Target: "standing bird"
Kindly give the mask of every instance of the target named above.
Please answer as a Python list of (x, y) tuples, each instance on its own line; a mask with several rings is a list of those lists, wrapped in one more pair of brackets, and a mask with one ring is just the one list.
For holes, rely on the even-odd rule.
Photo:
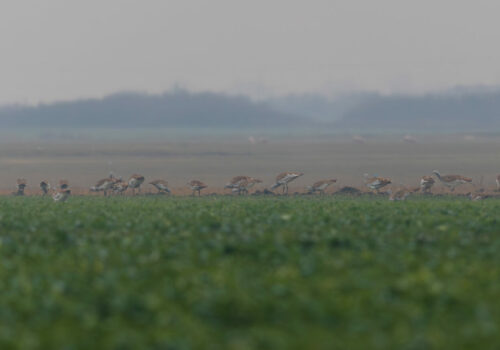
[(66, 180), (60, 180), (59, 183), (59, 188), (62, 190), (69, 189), (69, 182)]
[(273, 190), (281, 186), (283, 186), (283, 193), (289, 194), (288, 193), (288, 183), (292, 182), (294, 180), (303, 175), (303, 173), (301, 172), (284, 172), (277, 175), (275, 184), (271, 186), (271, 190)]
[(198, 180), (193, 180), (187, 183), (189, 184), (187, 184), (192, 190), (193, 191), (192, 194), (193, 198), (195, 196), (195, 192), (198, 192), (199, 196), (201, 196), (201, 190), (207, 187), (207, 185), (202, 182)]
[(65, 202), (68, 198), (71, 192), (72, 191), (68, 188), (61, 190), (54, 193), (52, 197), (55, 202)]
[(457, 186), (468, 183), (472, 183), (472, 178), (466, 177), (459, 175), (442, 175), (436, 170), (434, 170), (433, 173), (439, 180), (453, 192)]
[(307, 190), (308, 190), (310, 194), (317, 192), (321, 193), (319, 194), (324, 194), (326, 189), (332, 184), (336, 183), (338, 181), (335, 179), (328, 179), (324, 180), (321, 180), (316, 182), (311, 186), (307, 186)]
[(98, 192), (103, 191), (105, 197), (109, 193), (107, 192), (112, 190), (115, 183), (120, 181), (113, 176), (109, 177), (104, 179), (99, 180), (96, 184), (96, 185), (91, 187), (90, 190), (92, 192)]
[(150, 184), (154, 186), (158, 191), (158, 194), (171, 193), (171, 192), (168, 187), (168, 182), (160, 179), (161, 180), (155, 180), (150, 182)]
[(422, 192), (423, 193), (431, 193), (431, 189), (435, 183), (435, 181), (433, 177), (431, 176), (422, 176), (420, 183), (420, 189)]
[(22, 178), (18, 178), (16, 182), (16, 184), (17, 192), (15, 192), (12, 194), (19, 196), (24, 196), (25, 193), (24, 192), (27, 185), (27, 183), (26, 179)]
[(228, 188), (232, 189), (232, 192), (240, 194), (249, 192), (247, 191), (257, 183), (262, 183), (262, 180), (248, 176), (236, 176), (232, 178), (230, 182), (225, 185), (224, 188)]
[(367, 174), (365, 174), (364, 177), (366, 186), (372, 190), (375, 190), (378, 194), (380, 189), (390, 184), (391, 184), (391, 179), (387, 178), (379, 177), (371, 177)]
[(134, 174), (129, 178), (128, 183), (128, 187), (132, 189), (134, 196), (135, 194), (135, 190), (138, 189), (139, 194), (140, 192), (140, 187), (144, 181), (145, 180), (144, 176), (138, 174)]
[(497, 191), (500, 191), (500, 175), (498, 175), (496, 179), (497, 189)]
[(50, 189), (50, 183), (46, 180), (42, 180), (40, 183), (40, 188), (42, 192), (43, 196), (47, 195)]
[(234, 192), (247, 194), (249, 193), (249, 189), (253, 187), (254, 185), (258, 183), (262, 183), (262, 180), (255, 178), (251, 177), (241, 182), (239, 188), (231, 190)]
[(121, 176), (113, 185), (112, 189), (113, 191), (113, 193), (120, 194), (124, 195), (123, 194), (128, 188), (128, 183), (122, 180)]

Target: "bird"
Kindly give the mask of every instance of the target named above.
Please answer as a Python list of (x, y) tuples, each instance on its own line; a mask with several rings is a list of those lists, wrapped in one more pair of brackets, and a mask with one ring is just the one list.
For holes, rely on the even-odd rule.
[(16, 182), (16, 184), (17, 192), (14, 192), (13, 194), (18, 196), (22, 196), (25, 194), (24, 192), (27, 185), (27, 183), (26, 179), (22, 178), (18, 178)]
[(435, 181), (433, 177), (431, 176), (422, 176), (420, 183), (420, 188), (423, 193), (430, 193), (431, 191), (432, 186), (435, 184)]
[(326, 189), (332, 184), (336, 183), (338, 181), (335, 179), (325, 179), (327, 180), (322, 180), (315, 182), (312, 186), (308, 186), (307, 188), (310, 194), (317, 192), (321, 193), (319, 194), (324, 194)]
[(42, 180), (40, 183), (40, 188), (42, 191), (42, 193), (44, 196), (47, 195), (51, 187), (50, 188), (50, 183), (46, 180)]
[(68, 189), (69, 187), (69, 182), (66, 180), (60, 180), (59, 183), (59, 188), (62, 190)]
[(392, 179), (380, 177), (373, 176), (375, 177), (371, 177), (367, 174), (364, 174), (365, 182), (366, 186), (372, 190), (375, 190), (378, 194), (380, 189), (392, 183), (391, 180)]
[(113, 193), (119, 194), (123, 194), (128, 188), (128, 183), (122, 180), (121, 176), (115, 183), (113, 183), (112, 189)]
[(71, 192), (72, 191), (68, 188), (61, 190), (55, 192), (52, 197), (55, 202), (63, 202), (67, 200)]
[(236, 176), (231, 179), (224, 187), (224, 188), (233, 189), (239, 190), (240, 186), (242, 183), (250, 178), (249, 176), (239, 175), (241, 176)]
[(192, 190), (192, 196), (195, 196), (195, 192), (198, 192), (199, 196), (201, 196), (201, 190), (207, 187), (207, 185), (202, 182), (198, 180), (192, 180), (187, 184)]
[(254, 185), (258, 183), (262, 183), (262, 180), (256, 178), (250, 177), (249, 178), (241, 182), (239, 188), (234, 189), (234, 187), (232, 191), (240, 194), (242, 193), (247, 194), (249, 193), (249, 189), (253, 187)]
[(497, 191), (500, 191), (500, 175), (497, 175), (496, 181), (497, 187)]
[(257, 183), (262, 183), (262, 180), (248, 176), (235, 176), (223, 187), (226, 188), (232, 189), (232, 192), (240, 194), (249, 192), (247, 191)]
[(450, 188), (451, 192), (453, 192), (457, 186), (468, 183), (472, 183), (472, 178), (466, 177), (459, 175), (441, 175), (438, 170), (433, 170), (433, 174), (441, 181), (441, 183)]
[(154, 186), (158, 191), (158, 194), (167, 193), (171, 193), (170, 189), (168, 187), (168, 182), (164, 180), (158, 179), (160, 180), (154, 180), (149, 183), (150, 184)]
[(271, 190), (273, 190), (281, 186), (283, 186), (283, 193), (289, 194), (288, 193), (288, 184), (299, 177), (305, 175), (301, 172), (284, 172), (277, 175), (275, 184), (271, 186)]
[(405, 188), (401, 188), (399, 189), (394, 191), (392, 190), (393, 189), (389, 190), (390, 197), (389, 195), (389, 200), (392, 201), (401, 201), (406, 200), (406, 199), (409, 195), (411, 192), (411, 191)]
[(133, 193), (134, 195), (137, 188), (139, 193), (140, 191), (140, 187), (144, 181), (145, 180), (144, 176), (138, 174), (134, 174), (129, 178), (128, 183), (128, 187), (132, 189)]
[(90, 190), (92, 192), (98, 192), (103, 191), (105, 197), (109, 193), (107, 192), (112, 190), (113, 189), (113, 185), (119, 180), (114, 177), (115, 176), (110, 176), (110, 177), (103, 179), (99, 180), (96, 184), (96, 185), (91, 187)]

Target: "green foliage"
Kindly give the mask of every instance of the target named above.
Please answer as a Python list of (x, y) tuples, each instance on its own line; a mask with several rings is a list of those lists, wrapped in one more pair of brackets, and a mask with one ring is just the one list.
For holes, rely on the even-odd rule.
[(47, 349), (222, 349), (389, 349), (496, 348), (500, 341), (499, 329), (500, 313), (500, 231), (497, 215), (500, 205), (498, 201), (471, 202), (464, 199), (418, 199), (401, 202), (373, 199), (357, 199), (324, 197), (258, 198), (254, 197), (170, 198), (161, 196), (128, 198), (72, 198), (66, 203), (56, 203), (44, 198), (0, 198), (0, 349)]

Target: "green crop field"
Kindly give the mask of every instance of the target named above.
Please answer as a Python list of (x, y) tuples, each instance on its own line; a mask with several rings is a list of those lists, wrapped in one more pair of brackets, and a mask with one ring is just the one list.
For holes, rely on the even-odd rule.
[(73, 197), (65, 204), (38, 197), (0, 198), (0, 349), (346, 349), (495, 349), (500, 345), (500, 202), (494, 199), (476, 202), (461, 198), (413, 198), (404, 202), (389, 202), (386, 198), (300, 197), (227, 197), (177, 198), (147, 196), (131, 198)]

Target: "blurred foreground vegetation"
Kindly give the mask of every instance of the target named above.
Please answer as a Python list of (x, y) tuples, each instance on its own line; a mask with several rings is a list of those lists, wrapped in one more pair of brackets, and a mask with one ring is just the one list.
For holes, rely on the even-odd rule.
[(278, 349), (389, 349), (498, 348), (500, 341), (500, 248), (499, 201), (470, 202), (464, 199), (418, 199), (393, 203), (383, 199), (359, 199), (329, 197), (263, 198), (250, 197), (174, 198), (149, 196), (132, 198), (73, 197), (66, 203), (56, 203), (44, 198), (0, 198), (0, 349)]

